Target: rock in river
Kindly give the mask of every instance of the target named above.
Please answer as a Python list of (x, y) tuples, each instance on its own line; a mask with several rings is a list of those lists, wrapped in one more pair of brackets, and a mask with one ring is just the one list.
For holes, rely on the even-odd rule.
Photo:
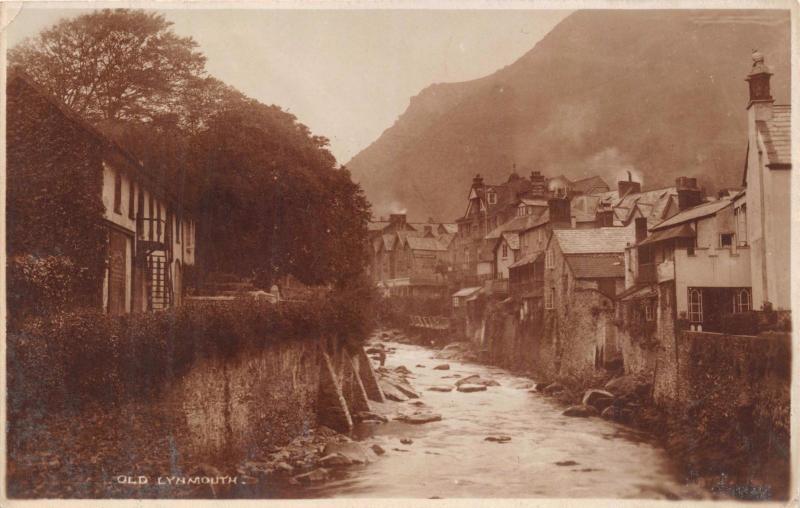
[(499, 382), (489, 379), (483, 378), (479, 375), (471, 375), (458, 380), (455, 384), (458, 388), (462, 385), (467, 384), (487, 386), (500, 386)]
[(596, 389), (589, 389), (584, 394), (582, 400), (582, 404), (592, 406), (601, 411), (610, 405), (613, 401), (614, 395), (608, 391)]
[(347, 466), (353, 464), (351, 460), (342, 454), (340, 453), (333, 453), (322, 457), (319, 461), (320, 466), (328, 467)]
[(441, 364), (434, 367), (434, 370), (448, 370), (450, 369), (450, 365), (448, 364)]
[(554, 394), (560, 392), (564, 390), (564, 386), (559, 383), (555, 382), (545, 387), (542, 391), (546, 394)]
[(472, 384), (466, 383), (468, 384), (462, 384), (457, 387), (458, 391), (461, 392), (468, 393), (482, 391), (487, 391), (487, 387), (484, 385), (476, 384)]
[(402, 365), (400, 365), (394, 369), (395, 371), (401, 374), (407, 375), (411, 374), (411, 371), (406, 367)]
[(502, 443), (508, 442), (512, 439), (511, 438), (510, 436), (502, 435), (498, 435), (494, 436), (489, 436), (485, 438), (485, 441), (495, 442)]
[(401, 438), (400, 443), (408, 445), (413, 444), (413, 440), (409, 438)]
[(379, 383), (383, 393), (385, 397), (389, 400), (400, 402), (408, 401), (408, 397), (405, 395), (391, 383), (387, 381), (382, 379)]
[(379, 445), (378, 444), (374, 444), (370, 447), (376, 455), (381, 455), (385, 454), (385, 449)]
[(371, 461), (371, 451), (359, 443), (355, 442), (349, 442), (337, 443), (331, 442), (326, 445), (322, 453), (323, 457), (335, 454), (341, 455), (355, 464), (364, 464)]
[(368, 411), (360, 411), (353, 414), (353, 420), (359, 422), (372, 422), (370, 421), (386, 423), (389, 420), (384, 416)]
[(323, 468), (318, 468), (307, 473), (301, 474), (294, 477), (293, 479), (300, 483), (305, 484), (324, 481), (328, 479), (328, 471)]
[(430, 411), (420, 410), (410, 413), (403, 413), (398, 415), (395, 420), (411, 424), (420, 424), (438, 421), (442, 419), (441, 415)]
[(579, 417), (583, 417), (596, 416), (598, 413), (597, 409), (591, 406), (581, 404), (569, 407), (562, 414), (565, 416)]
[(453, 386), (433, 386), (428, 388), (429, 391), (444, 392), (449, 392), (453, 390)]

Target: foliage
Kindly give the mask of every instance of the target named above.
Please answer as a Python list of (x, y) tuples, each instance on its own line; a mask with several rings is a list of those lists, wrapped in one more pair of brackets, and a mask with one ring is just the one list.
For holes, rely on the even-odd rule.
[[(17, 79), (9, 90), (7, 105), (8, 120), (7, 141), (7, 251), (10, 259), (25, 258), (8, 266), (11, 312), (18, 310), (13, 306), (26, 300), (33, 303), (44, 295), (40, 290), (50, 294), (70, 288), (76, 305), (99, 305), (100, 289), (105, 268), (106, 230), (102, 224), (103, 204), (99, 198), (102, 186), (102, 148), (97, 140), (73, 122), (66, 120), (57, 107)], [(61, 275), (54, 272), (59, 266), (66, 270)], [(43, 308), (52, 300), (48, 297), (41, 302)]]
[(201, 212), (198, 243), (206, 247), (202, 252), (205, 269), (232, 272), (244, 276), (254, 276), (266, 287), (277, 277), (289, 273), (305, 284), (317, 284), (347, 280), (360, 274), (368, 261), (363, 246), (366, 240), (369, 205), (359, 186), (351, 181), (349, 171), (335, 168), (335, 161), (326, 148), (327, 140), (313, 136), (292, 116), (273, 106), (266, 106), (253, 102), (246, 108), (223, 112), (210, 121), (209, 128), (193, 138), (191, 148), (193, 179), (196, 183), (196, 208)]
[(336, 339), (359, 343), (369, 334), (369, 322), (363, 319), (361, 305), (353, 305), (353, 298), (361, 298), (364, 288), (350, 287), (335, 293), (326, 293), (304, 302), (286, 302), (276, 305), (260, 300), (245, 299), (223, 302), (192, 303), (168, 311), (136, 314), (114, 317), (92, 309), (73, 312), (60, 312), (30, 320), (17, 332), (8, 334), (9, 396), (12, 410), (22, 412), (79, 407), (88, 403), (118, 404), (136, 398), (149, 399), (184, 374), (201, 358), (232, 358), (262, 349), (277, 341), (315, 339), (336, 334)]
[[(647, 348), (653, 347), (658, 343), (655, 335), (657, 328), (655, 318), (656, 300), (651, 298), (642, 298), (623, 302), (619, 302), (622, 307), (623, 317), (621, 322), (616, 322), (631, 338), (634, 341)], [(654, 317), (652, 321), (647, 321), (645, 308), (648, 304), (651, 306)]]
[(184, 96), (204, 82), (205, 58), (197, 49), (197, 44), (193, 39), (176, 35), (163, 15), (139, 10), (117, 9), (104, 9), (70, 19), (63, 20), (16, 47), (9, 53), (11, 65), (19, 65), (72, 109), (90, 120), (113, 119), (152, 119), (181, 108)]

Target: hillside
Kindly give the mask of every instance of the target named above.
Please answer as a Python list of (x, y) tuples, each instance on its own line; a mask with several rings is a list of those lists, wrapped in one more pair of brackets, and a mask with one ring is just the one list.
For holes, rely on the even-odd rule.
[(532, 169), (575, 179), (600, 173), (611, 185), (629, 169), (649, 187), (669, 184), (679, 175), (697, 176), (709, 189), (740, 184), (746, 146), (747, 84), (743, 81), (749, 71), (751, 50), (758, 47), (773, 70), (773, 95), (778, 103), (789, 102), (789, 11), (578, 11), (564, 19), (528, 53), (490, 76), (468, 82), (431, 85), (412, 98), (406, 111), (375, 141), (346, 164), (356, 180), (362, 183), (376, 215), (406, 208), (412, 220), (451, 220), (461, 215), (472, 176), (480, 171), (489, 183), (505, 181), (513, 163), (524, 176)]

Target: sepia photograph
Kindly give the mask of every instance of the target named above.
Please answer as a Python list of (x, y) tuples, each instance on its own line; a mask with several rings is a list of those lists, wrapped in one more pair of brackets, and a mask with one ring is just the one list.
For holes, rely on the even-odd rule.
[(644, 501), (791, 504), (799, 497), (792, 473), (792, 256), (793, 160), (800, 155), (792, 137), (792, 82), (798, 3), (777, 1), (750, 9), (616, 4), (452, 3), (427, 8), (417, 3), (68, 3), (31, 1), (1, 4), (3, 25), (4, 280), (4, 507), (30, 500), (283, 500), (450, 500), (457, 506), (485, 500)]

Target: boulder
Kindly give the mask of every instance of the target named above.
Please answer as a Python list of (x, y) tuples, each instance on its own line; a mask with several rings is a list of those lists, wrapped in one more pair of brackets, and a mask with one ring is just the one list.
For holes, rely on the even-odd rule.
[(403, 402), (408, 400), (408, 397), (393, 384), (382, 378), (379, 382), (383, 393), (386, 399), (398, 402)]
[(539, 392), (543, 392), (546, 387), (549, 386), (549, 383), (545, 383), (539, 382), (534, 384), (533, 388), (534, 390)]
[(408, 398), (412, 398), (414, 399), (419, 398), (419, 394), (409, 385), (407, 383), (390, 381), (390, 384), (402, 393)]
[(420, 364), (416, 364), (416, 367), (419, 368), (424, 368), (427, 366)]
[(319, 465), (326, 467), (335, 467), (348, 466), (354, 463), (348, 458), (340, 453), (332, 453), (325, 456), (319, 459)]
[(511, 440), (511, 436), (501, 435), (498, 435), (494, 436), (489, 436), (485, 438), (485, 442), (486, 441), (501, 443), (509, 442)]
[(352, 416), (354, 421), (361, 422), (372, 421), (376, 421), (384, 423), (388, 422), (388, 419), (384, 416), (368, 411), (361, 411), (353, 414)]
[(452, 386), (433, 386), (428, 388), (428, 391), (443, 392), (450, 392), (454, 389), (453, 388)]
[(407, 404), (419, 407), (426, 406), (426, 405), (423, 401), (419, 400), (411, 400), (407, 402), (409, 403)]
[(371, 346), (364, 351), (368, 354), (379, 354), (384, 351), (384, 348), (382, 344), (376, 344), (375, 346)]
[(411, 371), (406, 367), (402, 365), (395, 368), (394, 371), (406, 375), (411, 374)]
[(294, 480), (302, 484), (306, 484), (320, 482), (328, 480), (328, 471), (323, 468), (318, 468), (307, 473), (301, 474), (293, 477)]
[(561, 414), (565, 416), (578, 417), (583, 417), (596, 416), (598, 413), (597, 409), (592, 406), (584, 405), (582, 404), (569, 407)]
[(606, 390), (616, 396), (628, 395), (635, 393), (637, 385), (639, 384), (634, 376), (630, 375), (625, 375), (613, 379), (606, 383), (605, 388)]
[(567, 460), (565, 461), (559, 461), (555, 463), (556, 465), (561, 466), (574, 466), (579, 464), (575, 461), (571, 460)]
[(559, 383), (555, 382), (547, 386), (541, 391), (546, 394), (551, 395), (559, 392), (564, 391), (564, 386)]
[(462, 384), (469, 383), (471, 384), (474, 380), (476, 381), (480, 379), (480, 375), (476, 374), (474, 374), (462, 378), (455, 382), (455, 386), (460, 386)]
[(608, 420), (617, 420), (619, 417), (620, 409), (614, 406), (609, 406), (604, 409), (601, 414), (601, 417)]
[(395, 420), (406, 423), (413, 424), (421, 424), (438, 421), (442, 419), (441, 415), (430, 411), (419, 410), (411, 413), (403, 413), (398, 415)]
[(279, 472), (287, 474), (291, 474), (294, 470), (294, 469), (295, 468), (286, 462), (282, 461), (275, 464), (275, 470)]
[(377, 444), (373, 444), (371, 447), (372, 451), (377, 455), (381, 455), (385, 454), (385, 450), (381, 446)]
[(448, 364), (441, 364), (436, 366), (432, 369), (437, 370), (448, 370), (450, 369), (450, 365)]
[(328, 443), (323, 450), (323, 456), (336, 455), (341, 455), (354, 464), (364, 464), (370, 462), (370, 451), (364, 446), (357, 442), (348, 442), (338, 443), (334, 442)]
[(400, 441), (403, 445), (404, 444), (408, 445), (413, 444), (413, 440), (409, 438), (401, 438)]
[(483, 378), (479, 375), (471, 375), (456, 381), (455, 385), (458, 386), (465, 384), (471, 384), (487, 386), (500, 386), (499, 382), (489, 379)]
[(582, 401), (582, 405), (590, 405), (601, 411), (613, 403), (614, 395), (608, 391), (596, 389), (588, 389), (584, 394)]
[(487, 386), (480, 384), (472, 384), (466, 383), (468, 384), (463, 384), (459, 385), (457, 389), (459, 392), (468, 393), (482, 391), (487, 391)]

